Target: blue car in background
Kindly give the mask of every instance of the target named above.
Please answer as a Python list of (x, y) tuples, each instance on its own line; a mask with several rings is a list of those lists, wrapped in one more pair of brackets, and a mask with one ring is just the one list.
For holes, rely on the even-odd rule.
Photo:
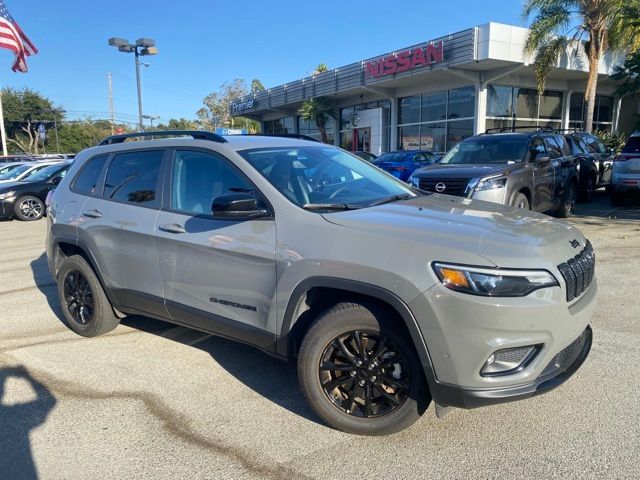
[(395, 151), (382, 154), (373, 162), (376, 166), (390, 173), (401, 180), (407, 182), (410, 176), (416, 169), (428, 166), (433, 164), (440, 160), (440, 156), (430, 151), (422, 150), (409, 150), (405, 151)]

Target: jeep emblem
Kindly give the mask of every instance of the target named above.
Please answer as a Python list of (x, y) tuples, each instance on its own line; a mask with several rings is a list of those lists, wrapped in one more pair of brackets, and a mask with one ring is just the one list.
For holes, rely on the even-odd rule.
[(435, 185), (435, 190), (439, 193), (445, 191), (446, 187), (446, 186), (444, 183), (440, 182)]
[(578, 248), (580, 245), (579, 241), (576, 239), (572, 239), (574, 240), (569, 241), (570, 245), (574, 248)]

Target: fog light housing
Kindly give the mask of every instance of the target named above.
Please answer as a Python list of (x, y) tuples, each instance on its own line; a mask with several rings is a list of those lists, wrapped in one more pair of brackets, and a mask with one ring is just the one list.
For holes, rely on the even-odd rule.
[(533, 345), (499, 350), (490, 355), (480, 372), (481, 376), (494, 376), (507, 375), (519, 372), (527, 366), (536, 355), (540, 347), (539, 345)]

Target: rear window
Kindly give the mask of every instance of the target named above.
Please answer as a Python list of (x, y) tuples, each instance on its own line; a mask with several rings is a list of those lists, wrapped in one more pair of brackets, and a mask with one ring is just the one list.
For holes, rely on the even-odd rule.
[(101, 156), (95, 157), (88, 161), (77, 176), (73, 184), (73, 188), (80, 193), (89, 194), (96, 194), (97, 181), (108, 157), (108, 155)]
[(640, 137), (630, 137), (622, 151), (622, 153), (640, 153)]

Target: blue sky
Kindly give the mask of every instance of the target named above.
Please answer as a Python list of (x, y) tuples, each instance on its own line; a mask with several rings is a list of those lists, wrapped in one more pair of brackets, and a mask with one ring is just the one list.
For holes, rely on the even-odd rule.
[(204, 96), (217, 89), (225, 80), (259, 78), (267, 88), (300, 78), (322, 63), (337, 67), (490, 21), (519, 24), (521, 2), (517, 0), (367, 1), (243, 1), (199, 0), (132, 2), (113, 0), (5, 0), (12, 15), (41, 52), (28, 60), (29, 72), (25, 74), (11, 73), (12, 52), (0, 49), (0, 86), (33, 87), (67, 110), (69, 118), (108, 118), (107, 72), (112, 72), (116, 118), (135, 123), (137, 112), (133, 55), (120, 53), (107, 45), (107, 38), (115, 36), (134, 40), (141, 37), (150, 37), (156, 40), (160, 55), (146, 58), (151, 67), (143, 69), (144, 114), (159, 115), (165, 120), (174, 117), (194, 118)]

